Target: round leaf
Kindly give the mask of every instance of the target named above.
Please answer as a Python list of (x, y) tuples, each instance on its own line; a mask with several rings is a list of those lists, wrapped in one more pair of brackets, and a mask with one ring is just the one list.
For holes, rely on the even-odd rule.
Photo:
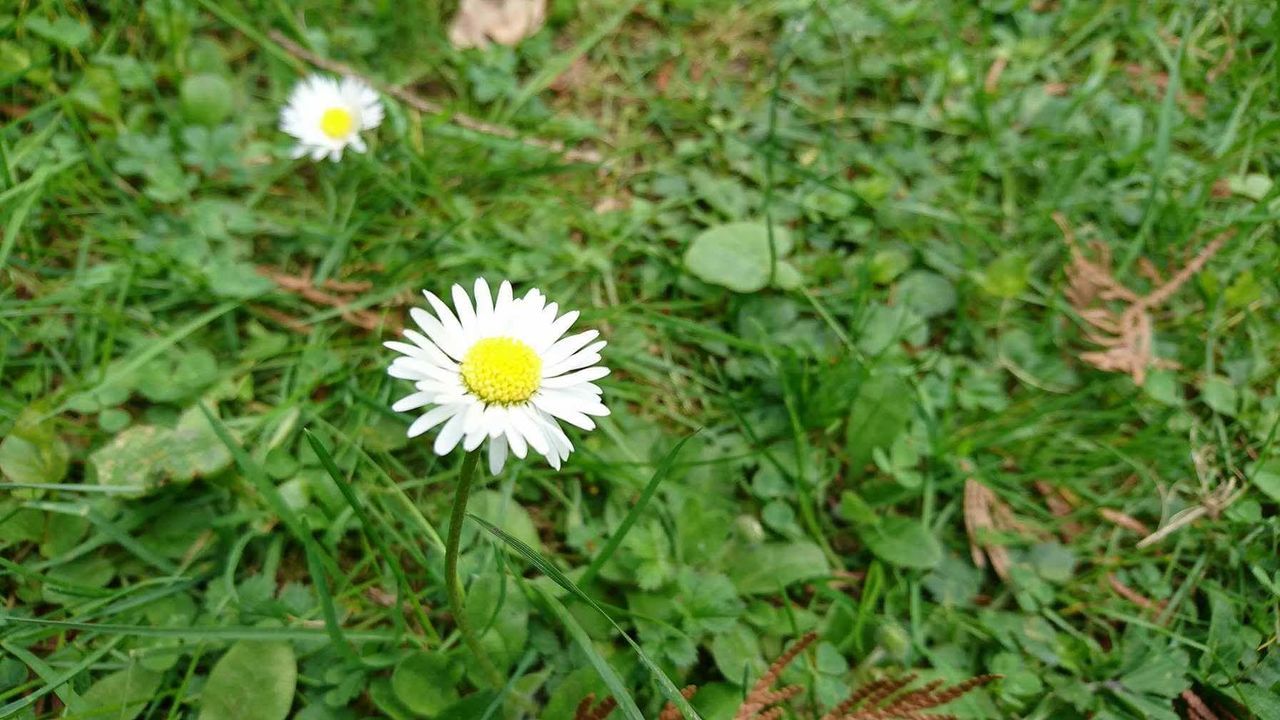
[(296, 658), (291, 644), (279, 642), (240, 641), (233, 645), (214, 666), (200, 696), (200, 709), (199, 720), (285, 720), (292, 705), (297, 677)]
[[(722, 286), (741, 293), (750, 293), (764, 288), (770, 282), (771, 270), (770, 235), (767, 225), (757, 222), (734, 222), (710, 228), (695, 237), (685, 255), (685, 264), (694, 275), (705, 282)], [(780, 260), (792, 250), (792, 239), (785, 228), (775, 225), (772, 239), (774, 250), (773, 260)], [(786, 270), (779, 269), (774, 279), (784, 285), (798, 285), (799, 273), (788, 265)]]
[(228, 82), (219, 75), (207, 73), (199, 73), (186, 78), (180, 88), (181, 103), (184, 114), (190, 121), (207, 125), (214, 125), (220, 122), (230, 114), (232, 109), (232, 89)]
[(935, 567), (942, 559), (942, 548), (935, 536), (920, 522), (906, 518), (890, 517), (875, 525), (861, 528), (860, 533), (867, 546), (876, 556), (889, 563), (908, 568), (929, 569)]

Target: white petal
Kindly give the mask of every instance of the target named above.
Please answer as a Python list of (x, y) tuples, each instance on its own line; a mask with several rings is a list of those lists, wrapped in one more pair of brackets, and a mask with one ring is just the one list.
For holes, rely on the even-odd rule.
[(435, 393), (427, 392), (416, 392), (399, 400), (392, 405), (391, 409), (396, 412), (404, 412), (422, 407), (431, 403)]
[(433, 449), (436, 454), (442, 456), (451, 452), (458, 443), (462, 436), (465, 412), (458, 412), (451, 417), (441, 430), (434, 443)]
[(491, 475), (498, 475), (504, 467), (507, 454), (507, 445), (505, 436), (501, 435), (491, 440), (488, 447), (489, 455), (489, 469)]
[[(424, 295), (435, 311), (436, 315), (447, 334), (452, 336), (460, 344), (465, 336), (462, 326), (448, 306), (432, 293), (424, 290)], [(460, 356), (454, 354), (449, 348), (442, 345), (442, 349), (460, 360)]]
[(546, 335), (542, 340), (543, 344), (538, 350), (544, 352), (552, 346), (568, 329), (577, 319), (581, 314), (577, 311), (572, 311), (567, 313), (555, 320), (546, 331)]
[(553, 365), (570, 357), (599, 336), (599, 332), (595, 330), (589, 330), (561, 339), (556, 342), (542, 354), (544, 365)]
[(452, 296), (459, 321), (463, 330), (462, 336), (467, 343), (475, 342), (476, 336), (476, 316), (469, 297), (461, 285), (455, 284), (452, 288)]
[(514, 406), (509, 409), (508, 416), (515, 431), (521, 435), (534, 450), (540, 454), (547, 455), (549, 451), (549, 447), (547, 439), (536, 423), (534, 417), (535, 410), (526, 406)]
[[(446, 314), (448, 322), (443, 321), (420, 308), (415, 307), (410, 309), (410, 315), (413, 320), (426, 334), (430, 341), (455, 359), (461, 359), (461, 353), (465, 352), (460, 328), (450, 312), (440, 304)], [(437, 308), (438, 314), (441, 308)]]
[(601, 366), (596, 366), (557, 377), (547, 378), (542, 381), (542, 387), (551, 388), (567, 388), (580, 383), (587, 383), (605, 377), (610, 373), (609, 369)]
[(477, 278), (474, 284), (474, 292), (476, 316), (480, 331), (484, 332), (492, 322), (494, 311), (493, 301), (488, 283), (482, 278)]
[(570, 371), (587, 367), (593, 365), (601, 360), (600, 349), (605, 345), (604, 341), (600, 341), (591, 345), (567, 359), (549, 366), (544, 364), (543, 377), (550, 377), (558, 376)]
[(445, 420), (456, 417), (459, 407), (455, 405), (443, 405), (435, 408), (417, 418), (410, 426), (407, 433), (408, 437), (416, 437), (426, 432)]

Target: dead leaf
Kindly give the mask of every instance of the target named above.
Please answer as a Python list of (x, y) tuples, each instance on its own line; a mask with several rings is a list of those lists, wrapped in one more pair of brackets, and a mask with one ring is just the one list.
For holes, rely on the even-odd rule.
[(1010, 576), (1011, 557), (1006, 547), (989, 541), (989, 534), (1001, 532), (1029, 533), (1029, 528), (1015, 517), (1008, 505), (1004, 504), (992, 490), (971, 477), (965, 481), (963, 501), (963, 513), (966, 530), (970, 541), (971, 557), (976, 567), (985, 568), (988, 560), (998, 577), (1007, 582)]
[(546, 18), (546, 0), (463, 0), (449, 27), (448, 35), (452, 46), (461, 49), (486, 46), (491, 41), (510, 46), (535, 33), (542, 27)]
[[(1101, 349), (1078, 354), (1081, 360), (1103, 371), (1124, 373), (1131, 376), (1136, 385), (1143, 385), (1149, 368), (1177, 367), (1172, 361), (1155, 357), (1153, 353), (1153, 322), (1150, 312), (1164, 304), (1178, 289), (1203, 268), (1208, 261), (1235, 233), (1233, 228), (1218, 235), (1189, 262), (1149, 293), (1141, 296), (1114, 277), (1109, 248), (1100, 242), (1090, 244), (1096, 260), (1089, 259), (1076, 242), (1074, 233), (1061, 212), (1054, 212), (1053, 219), (1058, 225), (1071, 252), (1071, 261), (1066, 268), (1068, 284), (1065, 294), (1079, 315), (1090, 327), (1085, 329), (1086, 339)], [(1160, 278), (1159, 274), (1152, 265), (1145, 272), (1149, 277)]]

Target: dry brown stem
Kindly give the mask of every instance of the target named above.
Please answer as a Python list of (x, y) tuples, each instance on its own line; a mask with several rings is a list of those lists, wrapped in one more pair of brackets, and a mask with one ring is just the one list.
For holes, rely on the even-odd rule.
[[(349, 308), (356, 298), (351, 295), (370, 289), (371, 285), (366, 282), (344, 282), (326, 279), (318, 288), (311, 278), (311, 271), (307, 270), (301, 275), (292, 275), (267, 265), (259, 265), (256, 269), (259, 274), (271, 280), (281, 289), (295, 294), (312, 303), (338, 309), (344, 321), (368, 331), (373, 331), (383, 328), (398, 332), (401, 328), (400, 324), (392, 318), (385, 319), (378, 314), (368, 310), (354, 310)], [(258, 307), (259, 312), (296, 332), (307, 334), (310, 329), (303, 320), (270, 308)]]

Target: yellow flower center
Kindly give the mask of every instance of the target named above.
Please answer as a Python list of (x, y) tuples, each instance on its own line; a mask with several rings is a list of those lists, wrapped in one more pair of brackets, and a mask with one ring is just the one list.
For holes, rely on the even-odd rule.
[(461, 375), (466, 388), (487, 403), (508, 405), (527, 401), (538, 389), (541, 378), (542, 360), (531, 347), (522, 341), (506, 337), (491, 337), (476, 342), (466, 354), (461, 363)]
[(320, 124), (321, 130), (329, 137), (336, 140), (346, 137), (354, 127), (354, 117), (349, 111), (343, 108), (335, 107), (326, 110), (321, 117)]

